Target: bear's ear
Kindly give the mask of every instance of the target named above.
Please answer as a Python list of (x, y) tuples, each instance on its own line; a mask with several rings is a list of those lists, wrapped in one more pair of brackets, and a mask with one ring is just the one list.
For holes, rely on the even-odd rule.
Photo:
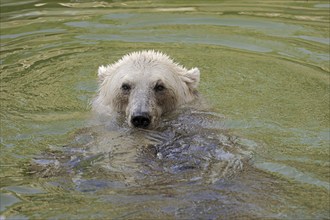
[(196, 89), (199, 83), (200, 79), (200, 72), (198, 68), (193, 68), (189, 70), (182, 76), (183, 81), (187, 84), (190, 89)]
[(98, 74), (99, 82), (103, 82), (106, 76), (110, 74), (109, 67), (103, 66), (104, 65), (100, 66), (99, 66), (98, 70)]

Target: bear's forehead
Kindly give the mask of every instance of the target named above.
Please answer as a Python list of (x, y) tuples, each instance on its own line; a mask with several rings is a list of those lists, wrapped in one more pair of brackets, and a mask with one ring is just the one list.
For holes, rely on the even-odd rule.
[(165, 65), (161, 65), (153, 66), (155, 65), (143, 66), (136, 66), (132, 65), (134, 66), (122, 66), (117, 69), (116, 74), (120, 76), (119, 77), (123, 78), (124, 77), (136, 79), (142, 79), (147, 81), (150, 80), (160, 78), (172, 78), (171, 76), (175, 74), (175, 73), (172, 68), (169, 67)]
[(150, 73), (152, 74), (140, 73), (135, 73), (133, 74), (124, 74), (120, 77), (120, 81), (123, 83), (142, 84), (154, 84), (158, 82), (167, 82), (169, 79), (162, 74), (158, 74)]
[(157, 84), (162, 84), (169, 88), (171, 88), (175, 85), (180, 81), (176, 75), (172, 73), (170, 73), (166, 71), (161, 71), (158, 69), (155, 70), (153, 69), (149, 70), (145, 70), (129, 71), (123, 71), (117, 75), (116, 79), (112, 80), (112, 82), (116, 82), (117, 85), (120, 86), (123, 84), (129, 84), (135, 87), (136, 88), (147, 88), (155, 86)]

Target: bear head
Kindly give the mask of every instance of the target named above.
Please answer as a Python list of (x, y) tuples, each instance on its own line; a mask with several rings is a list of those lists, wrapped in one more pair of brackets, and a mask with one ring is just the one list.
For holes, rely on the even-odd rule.
[(200, 78), (200, 72), (196, 67), (189, 70), (176, 63), (166, 55), (160, 52), (151, 51), (130, 52), (115, 63), (107, 66), (100, 66), (98, 71), (99, 83), (99, 88), (97, 96), (93, 102), (93, 110), (98, 113), (110, 116), (116, 113), (125, 114), (128, 124), (132, 127), (151, 129), (156, 127), (160, 118), (164, 114), (172, 111), (181, 105), (193, 101), (198, 95), (197, 88)]

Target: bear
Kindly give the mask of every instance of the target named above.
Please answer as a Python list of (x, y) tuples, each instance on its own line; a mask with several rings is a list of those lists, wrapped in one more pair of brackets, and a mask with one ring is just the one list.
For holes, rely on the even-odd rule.
[(119, 114), (124, 115), (129, 127), (145, 129), (153, 129), (157, 127), (162, 116), (176, 109), (184, 104), (191, 102), (199, 96), (197, 89), (200, 79), (200, 71), (196, 67), (189, 70), (179, 64), (174, 62), (169, 56), (161, 52), (152, 50), (144, 50), (142, 51), (132, 52), (124, 56), (115, 63), (104, 66), (100, 66), (98, 70), (99, 88), (96, 96), (92, 103), (92, 110), (98, 114), (107, 117), (114, 117)]

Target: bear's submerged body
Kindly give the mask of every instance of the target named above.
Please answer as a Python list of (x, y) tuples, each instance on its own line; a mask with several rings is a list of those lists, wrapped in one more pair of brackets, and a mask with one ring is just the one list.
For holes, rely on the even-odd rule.
[[(132, 129), (123, 121), (103, 126), (94, 126), (78, 130), (74, 135), (73, 142), (63, 147), (57, 148), (35, 160), (33, 169), (38, 170), (38, 176), (55, 176), (60, 175), (79, 176), (83, 173), (93, 173), (92, 178), (97, 182), (98, 176), (103, 180), (108, 177), (110, 182), (114, 181), (126, 185), (145, 185), (169, 182), (173, 184), (185, 182), (193, 182), (212, 183), (233, 177), (240, 173), (249, 163), (252, 151), (249, 146), (244, 146), (240, 138), (229, 134), (222, 121), (223, 117), (215, 113), (206, 111), (187, 108), (181, 108), (163, 118), (157, 129), (153, 130), (137, 129)], [(51, 155), (52, 160), (43, 160)], [(92, 187), (86, 182), (86, 187)], [(108, 186), (99, 186), (103, 188)]]

